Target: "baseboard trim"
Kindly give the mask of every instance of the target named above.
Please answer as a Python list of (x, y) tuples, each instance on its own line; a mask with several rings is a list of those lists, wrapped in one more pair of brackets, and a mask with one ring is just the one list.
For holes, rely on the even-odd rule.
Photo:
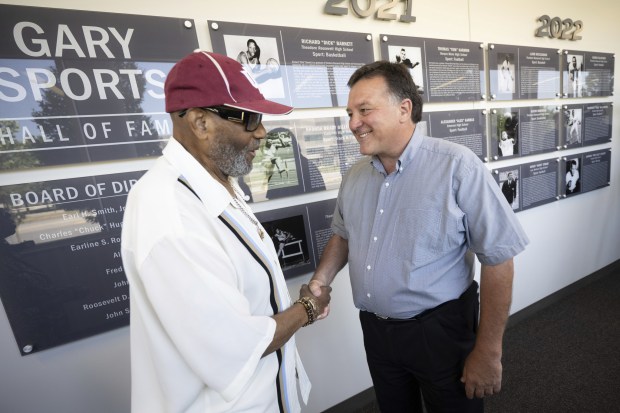
[(374, 404), (376, 399), (375, 392), (373, 386), (332, 407), (322, 412), (325, 413), (346, 413), (372, 411), (367, 408)]
[(620, 259), (579, 280), (520, 310), (510, 316), (507, 325), (507, 329), (530, 317), (547, 307), (559, 301), (589, 284), (598, 280), (614, 272), (619, 273), (620, 275)]

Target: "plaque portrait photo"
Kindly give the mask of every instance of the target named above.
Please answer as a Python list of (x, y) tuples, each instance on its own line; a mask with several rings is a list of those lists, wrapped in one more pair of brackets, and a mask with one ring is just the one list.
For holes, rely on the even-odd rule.
[(565, 187), (567, 197), (568, 196), (581, 192), (581, 165), (579, 157), (567, 159), (566, 164)]
[(567, 84), (565, 88), (564, 88), (569, 97), (580, 97), (584, 96), (585, 74), (583, 70), (584, 69), (583, 60), (583, 55), (569, 54), (566, 57)]
[(285, 98), (285, 92), (281, 67), (280, 68), (281, 60), (278, 50), (278, 44), (275, 38), (269, 37), (253, 36), (223, 35), (227, 56), (235, 59), (245, 67), (258, 84), (259, 89), (266, 99), (280, 99)]
[(413, 47), (393, 45), (388, 45), (388, 51), (391, 62), (403, 63), (408, 67), (414, 82), (418, 89), (418, 93), (423, 95), (425, 90), (422, 63), (422, 51), (420, 47)]
[(498, 135), (498, 155), (503, 158), (518, 155), (518, 139), (519, 113), (516, 112), (507, 111), (497, 115)]
[(498, 86), (499, 92), (504, 93), (508, 93), (513, 94), (515, 91), (515, 58), (513, 53), (497, 53), (498, 64), (497, 71), (498, 82)]
[(499, 184), (501, 191), (505, 197), (508, 203), (514, 211), (520, 209), (519, 202), (518, 180), (519, 178), (519, 170), (517, 167), (516, 169), (500, 171), (499, 174)]
[(566, 108), (563, 113), (564, 117), (565, 139), (566, 145), (571, 146), (579, 146), (582, 142), (582, 109), (578, 108)]

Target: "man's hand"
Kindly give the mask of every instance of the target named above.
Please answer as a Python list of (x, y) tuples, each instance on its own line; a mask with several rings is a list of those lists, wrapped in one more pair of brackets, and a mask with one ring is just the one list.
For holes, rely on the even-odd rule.
[[(316, 279), (312, 279), (308, 285), (311, 292), (316, 298), (321, 297), (326, 288), (329, 288), (328, 292), (331, 292), (331, 287), (323, 285), (320, 281)], [(329, 303), (320, 314), (318, 318), (319, 320), (327, 317), (330, 310)]]
[(329, 303), (331, 299), (331, 294), (332, 288), (328, 286), (323, 286), (317, 285), (316, 281), (312, 287), (319, 294), (315, 294), (309, 286), (305, 284), (301, 287), (300, 293), (300, 297), (312, 297), (317, 305), (317, 309), (318, 315), (317, 320), (325, 318), (329, 312)]
[(502, 339), (509, 312), (512, 293), (512, 283), (514, 271), (513, 266), (513, 259), (511, 258), (500, 264), (492, 266), (483, 264), (481, 270), (480, 301), (480, 319), (475, 344), (473, 349), (466, 359), (461, 380), (465, 385), (466, 396), (470, 399), (474, 397), (482, 398), (499, 392), (501, 388), (502, 372), (501, 358), (502, 354)]
[(488, 396), (498, 393), (501, 389), (502, 371), (501, 357), (497, 357), (474, 348), (474, 349), (465, 360), (465, 364), (461, 380), (465, 385), (466, 396), (470, 399), (474, 397), (482, 398)]

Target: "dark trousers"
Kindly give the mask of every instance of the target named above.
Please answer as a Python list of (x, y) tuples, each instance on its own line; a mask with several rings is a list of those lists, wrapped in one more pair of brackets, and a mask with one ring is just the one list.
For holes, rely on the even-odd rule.
[(461, 378), (465, 359), (474, 347), (479, 307), (477, 282), (473, 283), (459, 299), (450, 301), (409, 320), (383, 319), (370, 312), (360, 311), (360, 317), (367, 359), (381, 413), (423, 413), (422, 402), (428, 413), (483, 413), (483, 399), (467, 399)]

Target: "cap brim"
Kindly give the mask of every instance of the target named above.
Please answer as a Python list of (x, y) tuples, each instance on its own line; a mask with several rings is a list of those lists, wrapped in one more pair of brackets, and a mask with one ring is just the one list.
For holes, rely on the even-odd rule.
[(222, 106), (230, 107), (238, 109), (250, 111), (263, 114), (272, 115), (284, 115), (292, 112), (294, 108), (289, 106), (266, 100), (256, 100), (258, 101), (244, 102), (238, 102), (234, 104), (227, 103)]

